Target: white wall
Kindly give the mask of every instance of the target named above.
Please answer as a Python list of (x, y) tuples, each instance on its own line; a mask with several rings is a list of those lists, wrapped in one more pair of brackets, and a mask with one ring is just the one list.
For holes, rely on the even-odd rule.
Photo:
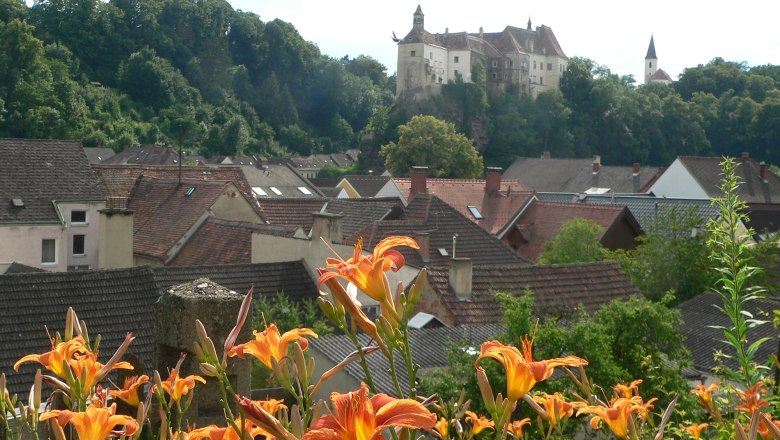
[[(18, 226), (0, 225), (0, 262), (7, 263), (15, 261), (29, 266), (41, 268), (52, 271), (65, 271), (67, 267), (67, 256), (66, 251), (68, 247), (67, 235), (64, 227), (59, 224), (46, 224), (48, 225)], [(56, 239), (56, 262), (45, 264), (41, 263), (42, 255), (42, 239)]]
[(657, 197), (680, 198), (703, 199), (710, 199), (708, 195), (695, 179), (691, 175), (682, 163), (678, 157), (670, 166), (656, 181), (649, 190)]
[[(100, 215), (98, 211), (106, 206), (104, 202), (84, 202), (80, 203), (68, 202), (57, 202), (56, 204), (66, 225), (66, 242), (62, 243), (64, 245), (62, 250), (66, 256), (66, 266), (78, 266), (82, 268), (98, 268), (99, 234)], [(84, 254), (80, 255), (73, 254), (73, 235), (85, 235)], [(86, 222), (80, 223), (71, 223), (71, 211), (86, 211)]]

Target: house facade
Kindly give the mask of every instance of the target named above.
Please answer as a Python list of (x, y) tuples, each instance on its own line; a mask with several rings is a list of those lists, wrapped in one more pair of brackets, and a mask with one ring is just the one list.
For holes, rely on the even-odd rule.
[(19, 262), (30, 266), (57, 272), (94, 268), (98, 267), (100, 211), (105, 207), (105, 198), (99, 186), (80, 143), (75, 141), (14, 139), (0, 139), (0, 238), (0, 263)]
[(461, 80), (470, 84), (479, 78), (472, 78), (473, 68), (480, 63), (484, 68), (487, 83), (494, 92), (503, 92), (511, 90), (536, 96), (544, 90), (558, 88), (562, 74), (566, 70), (568, 59), (562, 50), (551, 28), (547, 26), (532, 28), (530, 18), (525, 29), (508, 25), (503, 31), (490, 33), (480, 28), (478, 33), (457, 32), (431, 33), (424, 29), (424, 15), (419, 5), (413, 16), (413, 28), (405, 37), (398, 40), (397, 95), (417, 99), (422, 99), (440, 92), (442, 85)]

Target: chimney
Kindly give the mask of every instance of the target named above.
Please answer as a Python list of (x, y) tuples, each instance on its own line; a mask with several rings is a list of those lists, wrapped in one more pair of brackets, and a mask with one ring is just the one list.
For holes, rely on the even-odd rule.
[(600, 155), (595, 155), (592, 164), (592, 184), (591, 186), (596, 189), (599, 185), (598, 184), (599, 177), (598, 179), (601, 164), (600, 163)]
[(541, 156), (542, 159), (550, 159), (551, 157), (551, 155), (549, 151), (544, 151)]
[[(122, 207), (109, 207), (98, 211), (100, 216), (99, 223), (98, 267), (102, 269), (133, 267), (133, 211)], [(117, 203), (124, 205), (124, 201)]]
[(483, 27), (481, 26), (480, 25), (479, 31), (479, 35), (480, 39), (483, 39), (484, 37)]
[(750, 157), (749, 152), (745, 152), (747, 151), (743, 152), (742, 151), (741, 158), (744, 160), (742, 161), (749, 159)]
[(487, 167), (485, 174), (485, 191), (490, 194), (493, 194), (499, 192), (501, 184), (501, 167)]
[(414, 166), (411, 175), (411, 186), (410, 195), (413, 196), (416, 194), (423, 194), (427, 193), (427, 167), (423, 166)]
[(321, 238), (328, 243), (339, 242), (343, 241), (343, 217), (341, 214), (337, 214), (325, 212), (316, 212), (312, 214), (313, 216), (313, 220), (311, 232), (311, 240), (318, 240)]
[(430, 263), (430, 237), (428, 232), (418, 232), (413, 235), (419, 246), (419, 248), (417, 251), (421, 258), (424, 263)]
[(472, 292), (472, 262), (470, 258), (459, 257), (450, 259), (449, 272), (449, 283), (450, 287), (456, 295), (459, 300), (467, 300), (471, 298)]
[(634, 163), (633, 166), (633, 172), (632, 176), (633, 180), (633, 192), (635, 193), (639, 193), (640, 191), (640, 164), (638, 163)]
[(768, 183), (768, 165), (764, 163), (763, 162), (760, 166), (759, 171), (759, 175), (761, 179), (764, 183)]

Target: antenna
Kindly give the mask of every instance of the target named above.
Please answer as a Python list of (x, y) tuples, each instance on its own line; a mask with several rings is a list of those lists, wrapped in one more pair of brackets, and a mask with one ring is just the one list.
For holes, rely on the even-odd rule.
[(456, 244), (458, 236), (457, 232), (456, 234), (455, 232), (452, 237), (452, 257), (453, 259), (456, 258)]

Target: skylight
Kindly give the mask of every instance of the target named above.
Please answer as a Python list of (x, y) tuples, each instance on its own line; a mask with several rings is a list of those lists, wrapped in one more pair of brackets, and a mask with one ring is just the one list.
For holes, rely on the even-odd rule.
[(611, 189), (611, 188), (592, 187), (585, 191), (585, 194), (604, 194), (608, 193)]
[(252, 187), (252, 191), (253, 191), (255, 195), (260, 196), (268, 196), (268, 194), (260, 187)]
[(437, 249), (440, 255), (445, 257), (449, 255), (446, 249), (444, 248), (439, 248)]
[(468, 205), (468, 208), (471, 213), (474, 217), (476, 220), (484, 219), (484, 217), (475, 205)]
[(196, 189), (196, 187), (191, 187), (186, 190), (185, 195), (186, 196), (188, 197), (192, 195)]
[(305, 195), (312, 195), (311, 191), (308, 188), (304, 187), (298, 187), (298, 190)]
[(12, 200), (14, 207), (18, 207), (19, 208), (24, 207), (24, 203), (22, 199), (20, 198), (14, 198)]
[(282, 192), (277, 188), (272, 186), (271, 188), (270, 186), (271, 191), (275, 193), (276, 195), (281, 196), (282, 196)]

